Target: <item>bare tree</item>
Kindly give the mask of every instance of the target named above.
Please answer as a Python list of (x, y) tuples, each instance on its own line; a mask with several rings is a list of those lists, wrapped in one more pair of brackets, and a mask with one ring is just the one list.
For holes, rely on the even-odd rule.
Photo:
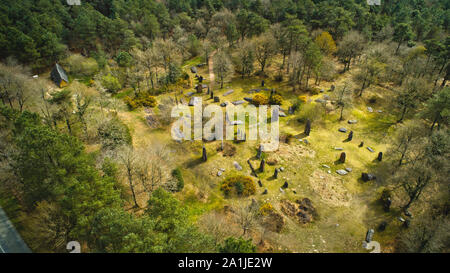
[(139, 206), (137, 202), (135, 190), (134, 179), (136, 171), (137, 166), (138, 158), (134, 150), (131, 146), (125, 146), (118, 152), (117, 156), (123, 168), (123, 170), (128, 181), (129, 186), (131, 191), (135, 207), (139, 207)]

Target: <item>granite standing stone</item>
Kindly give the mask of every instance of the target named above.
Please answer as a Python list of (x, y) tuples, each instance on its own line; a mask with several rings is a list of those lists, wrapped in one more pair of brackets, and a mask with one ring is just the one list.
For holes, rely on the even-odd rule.
[(304, 132), (306, 136), (309, 136), (310, 135), (311, 127), (311, 121), (308, 119), (306, 123)]
[(377, 160), (381, 162), (382, 161), (383, 153), (381, 152), (379, 152), (377, 158)]
[(205, 146), (203, 146), (202, 151), (202, 159), (205, 163), (207, 160), (207, 155)]
[(262, 158), (259, 169), (260, 172), (264, 172), (265, 162), (264, 158), (263, 160)]

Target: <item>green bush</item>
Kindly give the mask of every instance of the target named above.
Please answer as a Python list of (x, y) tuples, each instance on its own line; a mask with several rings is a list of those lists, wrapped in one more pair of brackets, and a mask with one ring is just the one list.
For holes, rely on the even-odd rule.
[(132, 98), (128, 96), (125, 97), (124, 100), (128, 107), (133, 110), (139, 107), (148, 107), (152, 108), (156, 106), (158, 104), (157, 103), (156, 99), (147, 92), (145, 93), (141, 93), (133, 98)]
[(98, 134), (101, 139), (103, 149), (114, 149), (119, 146), (127, 144), (131, 144), (132, 140), (131, 135), (127, 126), (121, 121), (117, 118), (113, 118), (106, 121), (101, 124), (98, 129)]
[(269, 103), (272, 105), (281, 105), (283, 101), (283, 99), (281, 95), (276, 94), (276, 95), (271, 96), (269, 100)]
[(103, 87), (109, 92), (113, 93), (117, 93), (117, 91), (121, 89), (121, 85), (118, 79), (112, 75), (110, 74), (107, 75), (102, 77), (102, 78), (101, 82)]
[(265, 95), (261, 94), (255, 94), (252, 99), (252, 103), (258, 106), (261, 105), (267, 105), (269, 101), (267, 97)]
[(230, 237), (225, 240), (223, 245), (219, 247), (219, 252), (222, 253), (255, 253), (256, 251), (256, 246), (253, 244), (251, 239), (246, 240), (242, 237), (238, 238)]
[(62, 64), (66, 69), (68, 73), (77, 76), (92, 76), (96, 73), (98, 72), (99, 67), (96, 60), (93, 58), (87, 58), (82, 56), (78, 54), (72, 54), (74, 55), (70, 55), (67, 59), (62, 62)]
[(240, 196), (249, 196), (255, 193), (256, 191), (256, 187), (254, 182), (252, 178), (247, 176), (241, 175), (235, 175), (237, 176), (232, 176), (227, 178), (223, 181), (221, 185), (221, 189), (227, 197), (234, 193)]
[(181, 191), (184, 187), (184, 181), (181, 170), (178, 168), (177, 168), (172, 171), (172, 175), (177, 181), (177, 191)]

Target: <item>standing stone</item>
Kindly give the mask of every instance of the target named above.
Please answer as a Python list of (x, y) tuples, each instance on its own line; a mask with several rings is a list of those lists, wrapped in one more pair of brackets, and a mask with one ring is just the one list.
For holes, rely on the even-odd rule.
[(306, 136), (309, 136), (310, 135), (311, 127), (311, 121), (308, 119), (305, 126), (305, 130), (304, 132)]
[(351, 141), (353, 137), (353, 131), (350, 131), (349, 135), (348, 136), (348, 141)]
[(263, 81), (262, 79), (261, 86), (264, 87), (265, 83), (264, 79)]
[(364, 142), (362, 141), (359, 145), (359, 147), (363, 147), (364, 146)]
[(390, 211), (390, 207), (392, 203), (392, 201), (390, 197), (388, 197), (383, 203), (384, 210), (385, 212), (389, 212)]
[(203, 81), (203, 76), (200, 76), (198, 79), (199, 83), (202, 83)]
[(214, 102), (216, 103), (220, 102), (220, 98), (218, 96), (214, 96)]
[(210, 94), (210, 87), (208, 85), (207, 94)]
[(346, 157), (346, 153), (344, 152), (343, 151), (340, 155), (339, 162), (341, 163), (345, 163)]
[(265, 195), (269, 192), (268, 191), (266, 188), (262, 194)]
[(262, 158), (259, 169), (260, 172), (264, 172), (265, 162), (264, 158), (263, 160)]
[(259, 187), (263, 187), (261, 180), (258, 180), (258, 183)]
[(377, 160), (381, 162), (382, 161), (383, 153), (381, 152), (379, 152), (377, 158)]
[(212, 90), (210, 94), (210, 99), (213, 99), (214, 98), (214, 94)]
[(203, 146), (202, 151), (202, 158), (205, 163), (207, 160), (207, 155), (205, 146)]
[(277, 169), (279, 168), (275, 168), (274, 175), (273, 174), (274, 179), (277, 179), (279, 170)]
[(258, 159), (261, 159), (262, 151), (262, 145), (260, 144), (258, 149), (257, 156)]
[(288, 183), (286, 180), (282, 187), (284, 189), (288, 188)]

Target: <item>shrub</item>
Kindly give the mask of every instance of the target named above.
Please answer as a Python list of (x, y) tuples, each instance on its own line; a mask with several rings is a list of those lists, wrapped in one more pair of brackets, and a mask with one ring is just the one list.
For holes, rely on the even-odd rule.
[(113, 93), (117, 93), (117, 91), (121, 89), (121, 85), (118, 79), (112, 75), (110, 74), (107, 75), (102, 77), (102, 78), (101, 82), (103, 87), (109, 92)]
[(286, 144), (290, 144), (294, 138), (294, 135), (290, 133), (287, 133), (280, 136), (280, 141), (286, 143)]
[[(234, 156), (236, 152), (236, 147), (233, 145), (226, 142), (224, 142), (223, 149), (222, 154), (223, 152), (223, 156)], [(220, 143), (216, 150), (219, 151), (221, 150), (221, 145)]]
[(252, 103), (258, 106), (260, 105), (264, 105), (268, 104), (268, 99), (265, 95), (261, 94), (256, 94), (253, 96)]
[(265, 203), (260, 207), (259, 211), (261, 215), (265, 215), (269, 214), (273, 211), (273, 207), (271, 203)]
[(133, 57), (127, 52), (123, 51), (119, 53), (116, 58), (116, 62), (117, 62), (119, 66), (124, 67), (129, 67), (131, 66), (133, 61)]
[(276, 94), (276, 95), (271, 96), (269, 102), (272, 105), (281, 105), (283, 101), (283, 97), (282, 99), (281, 95)]
[(154, 108), (157, 104), (157, 102), (155, 98), (148, 93), (147, 92), (145, 93), (141, 93), (133, 98), (132, 98), (128, 96), (125, 97), (124, 100), (128, 107), (133, 110), (139, 107), (149, 107)]
[(246, 176), (242, 175), (235, 175), (237, 176), (232, 176), (227, 178), (222, 182), (221, 189), (227, 197), (233, 193), (235, 193), (240, 196), (249, 196), (255, 193), (256, 191), (256, 187), (254, 182), (251, 177)]
[(172, 177), (176, 179), (177, 181), (177, 191), (181, 191), (184, 187), (184, 180), (180, 169), (178, 168), (177, 168), (172, 171)]
[(230, 237), (225, 240), (223, 245), (219, 247), (219, 252), (222, 253), (255, 253), (256, 251), (256, 246), (253, 244), (251, 239), (246, 240), (241, 237), (239, 238)]
[(307, 101), (307, 96), (301, 95), (299, 96), (298, 97), (299, 102), (304, 103), (308, 102)]
[(275, 76), (275, 81), (280, 82), (284, 81), (283, 80), (283, 76), (280, 74), (279, 74)]
[(316, 95), (320, 93), (320, 92), (319, 88), (314, 87), (310, 87), (306, 90), (312, 95)]
[(78, 54), (74, 54), (72, 55), (71, 55), (65, 60), (61, 63), (67, 68), (68, 73), (78, 76), (91, 76), (98, 72), (99, 67), (96, 60), (93, 58), (87, 58), (82, 56)]
[(114, 149), (119, 146), (127, 144), (131, 144), (132, 140), (131, 135), (127, 126), (121, 121), (117, 118), (113, 118), (106, 121), (101, 124), (98, 129), (98, 135), (100, 136), (103, 148), (108, 149)]

